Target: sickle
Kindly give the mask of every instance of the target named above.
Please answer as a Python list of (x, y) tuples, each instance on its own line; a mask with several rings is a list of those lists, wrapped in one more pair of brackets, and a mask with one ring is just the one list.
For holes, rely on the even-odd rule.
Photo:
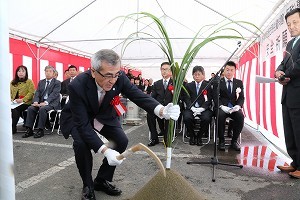
[(118, 156), (117, 157), (118, 160), (122, 160), (122, 159), (127, 157), (137, 151), (139, 151), (143, 150), (149, 154), (156, 162), (162, 172), (165, 178), (166, 176), (166, 172), (164, 167), (161, 161), (153, 151), (143, 144), (141, 143), (139, 143), (135, 145), (128, 149)]

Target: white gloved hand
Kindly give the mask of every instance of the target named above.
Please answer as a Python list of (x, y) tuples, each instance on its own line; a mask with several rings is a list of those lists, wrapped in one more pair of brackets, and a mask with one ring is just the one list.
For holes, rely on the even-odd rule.
[(232, 109), (226, 106), (222, 105), (220, 107), (225, 113), (230, 114), (229, 111)]
[(193, 106), (192, 105), (191, 110), (194, 114), (196, 112), (196, 108)]
[(109, 148), (103, 153), (106, 158), (107, 158), (108, 162), (109, 165), (111, 166), (115, 166), (119, 165), (123, 162), (123, 158), (122, 160), (118, 160), (117, 157), (118, 155), (119, 157), (120, 153), (112, 149)]
[(196, 110), (200, 115), (205, 109), (203, 107), (198, 107), (200, 108), (196, 108)]
[(179, 105), (173, 105), (173, 103), (169, 103), (168, 105), (164, 107), (163, 114), (163, 118), (164, 118), (168, 120), (170, 119), (170, 118), (176, 121), (178, 120), (180, 113), (180, 109)]
[(230, 114), (234, 112), (236, 112), (242, 108), (238, 105), (235, 105), (235, 106), (231, 108), (229, 112)]
[(195, 111), (193, 111), (194, 113), (193, 114), (194, 116), (201, 115), (201, 114), (205, 109), (201, 107), (200, 108), (196, 108), (192, 109)]

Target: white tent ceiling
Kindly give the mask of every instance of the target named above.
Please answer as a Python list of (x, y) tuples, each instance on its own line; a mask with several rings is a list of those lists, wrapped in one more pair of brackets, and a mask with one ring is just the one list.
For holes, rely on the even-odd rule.
[[(199, 29), (205, 25), (219, 23), (225, 19), (238, 21), (239, 20), (250, 22), (261, 28), (264, 24), (268, 24), (267, 20), (271, 18), (279, 6), (287, 3), (282, 0), (197, 0), (96, 0), (25, 0), (9, 0), (9, 23), (10, 33), (12, 37), (19, 36), (48, 45), (68, 50), (89, 56), (100, 49), (105, 48), (114, 49), (116, 52), (121, 53), (122, 42), (129, 34), (139, 30), (148, 29), (156, 26), (149, 21), (126, 22), (125, 26), (120, 30), (122, 19), (111, 20), (119, 16), (122, 16), (137, 12), (149, 12), (160, 18), (164, 23), (169, 34), (173, 46), (175, 58), (179, 61), (191, 40)], [(161, 62), (166, 60), (164, 55), (158, 47), (152, 43), (141, 40), (130, 45), (123, 56), (123, 64), (138, 67), (145, 67), (158, 66)], [(230, 40), (220, 40), (203, 47), (194, 62), (204, 66), (218, 66), (222, 65), (236, 48), (238, 41)], [(245, 38), (251, 41), (258, 36), (255, 34), (256, 30), (250, 26), (243, 26), (235, 25), (235, 28), (242, 33)], [(248, 45), (246, 39), (241, 43), (244, 48)], [(238, 53), (242, 52), (241, 48)]]

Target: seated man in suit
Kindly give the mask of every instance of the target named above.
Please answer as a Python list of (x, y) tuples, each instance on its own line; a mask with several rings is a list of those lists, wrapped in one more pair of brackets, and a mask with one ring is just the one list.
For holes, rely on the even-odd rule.
[[(166, 108), (148, 95), (145, 94), (129, 81), (125, 74), (121, 69), (121, 61), (119, 55), (112, 50), (104, 49), (95, 53), (91, 59), (91, 69), (78, 75), (69, 85), (69, 92), (70, 90), (69, 100), (62, 111), (61, 118), (61, 131), (66, 139), (71, 133), (73, 140), (73, 146), (76, 162), (83, 184), (81, 200), (96, 200), (94, 190), (98, 191), (102, 191), (109, 195), (119, 195), (123, 192), (115, 186), (111, 184), (116, 166), (121, 164), (123, 160), (118, 160), (116, 157), (126, 150), (128, 143), (128, 139), (122, 128), (119, 118), (119, 93), (123, 94), (138, 106), (150, 113), (162, 118), (177, 120), (180, 112), (178, 105), (169, 104)], [(94, 181), (92, 177), (93, 161), (92, 150), (96, 153), (101, 153), (105, 156)], [(112, 149), (105, 145), (96, 132), (98, 132), (113, 144)], [(97, 154), (94, 159), (101, 158)]]
[[(212, 91), (211, 87), (204, 88), (209, 84), (205, 80), (205, 72), (203, 66), (195, 66), (192, 71), (194, 81), (189, 83), (185, 84), (188, 94), (184, 91), (182, 91), (182, 101), (186, 104), (186, 108), (183, 112), (183, 121), (185, 124), (190, 137), (189, 144), (193, 145), (197, 144), (199, 147), (203, 145), (202, 141), (202, 137), (204, 134), (207, 135), (209, 127), (213, 114), (211, 109), (212, 97)], [(195, 135), (194, 130), (195, 126), (195, 122), (194, 118), (198, 115), (201, 121), (200, 124), (200, 130), (197, 136)]]
[(68, 68), (68, 74), (69, 78), (65, 79), (61, 84), (61, 90), (60, 92), (62, 95), (61, 107), (63, 108), (64, 105), (67, 98), (69, 94), (68, 86), (69, 84), (76, 76), (78, 74), (77, 67), (73, 65), (70, 65)]
[(240, 147), (237, 142), (237, 140), (243, 128), (244, 124), (244, 116), (241, 109), (244, 103), (244, 97), (243, 84), (241, 80), (234, 78), (236, 70), (236, 65), (233, 61), (228, 61), (225, 66), (224, 72), (224, 77), (220, 79), (220, 90), (218, 95), (217, 90), (217, 83), (214, 83), (213, 98), (215, 105), (217, 104), (217, 98), (219, 98), (219, 107), (218, 126), (219, 148), (221, 150), (225, 150), (225, 140), (224, 135), (226, 118), (229, 117), (234, 120), (233, 133), (231, 143), (231, 147), (237, 151), (240, 151)]
[[(165, 63), (162, 63), (160, 68), (163, 79), (157, 80), (159, 81), (154, 82), (152, 89), (151, 96), (155, 99), (160, 103), (165, 106), (169, 103), (171, 103), (173, 98), (173, 94), (172, 87), (173, 82), (171, 78), (172, 75), (171, 68), (170, 64), (167, 62), (163, 62)], [(152, 113), (147, 113), (147, 122), (150, 132), (151, 136), (151, 140), (148, 146), (153, 146), (159, 143), (158, 135), (156, 125), (156, 119), (162, 136), (163, 135), (164, 137), (165, 142), (168, 130), (168, 120), (161, 119), (156, 116)]]
[[(49, 110), (56, 109), (60, 109), (60, 97), (59, 93), (61, 88), (61, 82), (53, 78), (54, 74), (54, 68), (51, 66), (45, 66), (45, 79), (39, 81), (38, 86), (33, 99), (33, 103), (27, 110), (27, 116), (25, 125), (26, 129), (26, 133), (21, 137), (26, 138), (34, 135), (34, 138), (39, 138), (44, 136), (44, 130), (47, 118), (47, 114)], [(37, 121), (37, 125), (38, 131), (35, 133), (33, 133), (33, 127), (36, 117), (38, 115)]]

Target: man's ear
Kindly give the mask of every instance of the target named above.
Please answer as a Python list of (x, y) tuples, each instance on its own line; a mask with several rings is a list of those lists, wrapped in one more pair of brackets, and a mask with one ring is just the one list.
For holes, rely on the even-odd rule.
[(94, 79), (95, 77), (95, 73), (96, 73), (94, 69), (91, 68), (91, 74)]

